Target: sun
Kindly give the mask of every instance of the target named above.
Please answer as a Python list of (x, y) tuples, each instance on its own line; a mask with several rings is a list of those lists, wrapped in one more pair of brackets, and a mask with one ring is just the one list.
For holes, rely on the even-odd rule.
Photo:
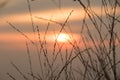
[(57, 37), (57, 41), (60, 42), (67, 42), (71, 40), (69, 35), (64, 33), (60, 33)]

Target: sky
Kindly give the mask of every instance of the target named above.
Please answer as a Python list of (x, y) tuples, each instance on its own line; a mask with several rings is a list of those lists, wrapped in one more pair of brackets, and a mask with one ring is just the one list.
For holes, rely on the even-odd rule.
[[(27, 63), (26, 44), (25, 46), (26, 39), (20, 34), (11, 27), (10, 26), (7, 22), (7, 21), (11, 23), (26, 34), (28, 37), (32, 38), (33, 33), (31, 24), (29, 12), (27, 4), (27, 0), (0, 0), (1, 1), (0, 4), (5, 3), (3, 6), (0, 6), (0, 79), (2, 80), (6, 80), (9, 78), (6, 75), (7, 72), (13, 73), (15, 76), (15, 72), (16, 72), (11, 65), (11, 61), (12, 61), (19, 64), (16, 65), (23, 65), (20, 67), (24, 67), (22, 69), (28, 65), (25, 64)], [(44, 35), (45, 30), (48, 23), (49, 22), (43, 21), (45, 20), (40, 20), (34, 17), (40, 17), (45, 18), (49, 20), (50, 18), (58, 22), (64, 22), (67, 17), (72, 10), (74, 9), (78, 10), (77, 11), (73, 13), (76, 13), (72, 15), (70, 20), (72, 21), (79, 20), (82, 14), (81, 13), (79, 17), (78, 14), (80, 13), (76, 12), (79, 11), (76, 7), (78, 6), (74, 5), (73, 1), (65, 0), (67, 1), (62, 2), (62, 5), (60, 6), (65, 6), (60, 10), (59, 6), (58, 8), (58, 4), (57, 0), (55, 5), (51, 0), (36, 0), (31, 2), (30, 2), (32, 6), (31, 7), (33, 18), (35, 22), (35, 24), (39, 26), (40, 31), (41, 35)], [(52, 23), (50, 26), (49, 31), (48, 33), (52, 33), (53, 34), (52, 30), (56, 31), (60, 29), (60, 26)], [(75, 36), (78, 36), (78, 34), (76, 34), (78, 29), (77, 28), (77, 24), (73, 29)], [(53, 35), (47, 35), (48, 39), (49, 37), (48, 41), (50, 41), (52, 36), (53, 37), (55, 36)], [(34, 50), (30, 50), (33, 52), (34, 54)], [(72, 4), (67, 4), (70, 3)], [(23, 63), (24, 61), (25, 63)], [(72, 5), (74, 6), (71, 6)]]
[[(32, 40), (34, 40), (33, 34), (34, 35), (33, 31), (33, 27), (32, 27), (30, 14), (29, 12), (27, 0), (0, 0), (0, 74), (0, 79), (2, 79), (4, 80), (5, 74), (8, 72), (11, 72), (12, 67), (10, 63), (10, 61), (13, 61), (20, 64), (17, 65), (23, 64), (22, 65), (24, 64), (23, 61), (26, 61), (27, 54), (26, 53), (26, 47), (25, 43), (26, 41), (30, 42), (26, 38), (10, 26), (9, 23), (10, 23), (26, 35)], [(60, 25), (53, 22), (51, 22), (54, 21), (61, 24), (62, 22), (63, 24), (69, 15), (70, 15), (69, 21), (69, 25), (67, 22), (67, 25), (64, 30), (63, 33), (65, 36), (68, 36), (68, 38), (65, 38), (65, 40), (69, 40), (69, 36), (70, 34), (71, 37), (71, 34), (74, 38), (76, 40), (79, 42), (81, 42), (81, 35), (85, 36), (82, 34), (80, 34), (82, 20), (84, 17), (84, 12), (81, 8), (78, 2), (73, 2), (73, 0), (61, 0), (61, 4), (59, 4), (59, 0), (32, 0), (34, 1), (30, 1), (31, 7), (32, 16), (34, 24), (34, 26), (38, 26), (42, 39), (44, 39), (45, 31), (47, 27), (48, 23), (50, 23), (48, 30), (46, 39), (48, 43), (53, 43), (55, 39), (55, 35), (56, 37), (58, 33), (59, 30), (60, 32), (61, 27)], [(99, 5), (100, 5), (98, 0), (93, 0), (92, 6), (93, 4), (93, 9), (99, 16), (100, 14), (100, 9)], [(61, 40), (58, 40), (58, 42), (65, 42), (64, 39), (62, 40), (61, 39), (65, 37), (61, 37), (57, 38)], [(116, 30), (120, 35), (120, 27), (117, 27)], [(94, 30), (91, 26), (93, 25), (90, 25), (88, 26), (92, 28), (89, 29), (93, 31), (94, 34)], [(120, 9), (116, 9), (118, 10), (117, 14), (119, 14), (120, 13)], [(66, 31), (68, 33), (69, 35), (68, 35), (66, 35)], [(104, 32), (105, 32), (104, 28), (103, 31)], [(50, 20), (52, 21), (50, 22), (49, 20)], [(34, 54), (34, 49), (33, 52)], [(22, 66), (25, 67), (27, 66)], [(1, 77), (2, 76), (4, 76), (4, 77)], [(71, 16), (70, 14), (71, 12)], [(22, 57), (22, 61), (21, 59)]]

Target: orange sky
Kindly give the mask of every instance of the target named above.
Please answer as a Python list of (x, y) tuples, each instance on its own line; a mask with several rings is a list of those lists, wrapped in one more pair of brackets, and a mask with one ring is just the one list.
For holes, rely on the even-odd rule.
[[(80, 5), (75, 2), (72, 1), (74, 0), (62, 0), (61, 5), (61, 7), (59, 7), (59, 3), (56, 0), (56, 4), (51, 1), (53, 0), (36, 0), (31, 2), (32, 17), (34, 22), (34, 27), (38, 26), (39, 28), (40, 37), (43, 42), (45, 33), (48, 23), (50, 23), (47, 33), (45, 38), (48, 45), (47, 45), (49, 49), (53, 48), (54, 47), (55, 39), (60, 45), (64, 44), (65, 45), (64, 48), (68, 48), (69, 50), (69, 46), (73, 47), (72, 46), (70, 43), (71, 41), (73, 45), (75, 41), (78, 43), (76, 43), (79, 47), (83, 48), (85, 47), (83, 43), (82, 37), (85, 38), (87, 33), (85, 29), (84, 30), (83, 34), (80, 33), (82, 26), (82, 21), (84, 17), (84, 12)], [(14, 53), (16, 53), (23, 56), (26, 51), (26, 47), (25, 43), (27, 40), (29, 44), (29, 40), (27, 39), (22, 35), (14, 29), (7, 23), (6, 24), (7, 21), (11, 23), (18, 29), (24, 33), (30, 40), (38, 42), (38, 37), (37, 29), (34, 30), (36, 30), (35, 37), (32, 29), (30, 17), (26, 0), (0, 0), (0, 5), (4, 3), (6, 4), (2, 6), (0, 6), (0, 56), (1, 62), (0, 60), (0, 65), (4, 63), (3, 62), (9, 61), (8, 58), (11, 59), (13, 55), (15, 58), (16, 54)], [(92, 8), (96, 13), (96, 14), (100, 16), (101, 14), (100, 8), (101, 8), (98, 0), (95, 0), (95, 1)], [(70, 16), (68, 22), (65, 26), (65, 28), (60, 33), (61, 26), (58, 24), (57, 23), (63, 24), (66, 20), (69, 15)], [(95, 34), (95, 37), (97, 35), (95, 30), (92, 26), (94, 25), (89, 25), (89, 29)], [(90, 47), (94, 48), (93, 45), (92, 41), (88, 41), (86, 42), (88, 46), (89, 47)], [(118, 25), (117, 24), (116, 33), (117, 31), (119, 35), (120, 33), (120, 26)], [(117, 13), (115, 14), (119, 15), (120, 13), (120, 8), (117, 8)], [(1, 71), (4, 67), (5, 66), (9, 65), (8, 64), (4, 64), (0, 70)], [(119, 41), (117, 39), (116, 41), (116, 45), (119, 45)], [(86, 20), (88, 20), (88, 24), (91, 24), (87, 16)], [(107, 46), (108, 42), (106, 39), (104, 43), (105, 43)], [(96, 45), (99, 45), (99, 43), (96, 39)], [(103, 35), (106, 31), (105, 28), (104, 30), (103, 28)], [(103, 18), (105, 16), (104, 12), (103, 14)], [(72, 11), (73, 9), (73, 11), (70, 15), (70, 12)], [(44, 19), (38, 19), (39, 17)], [(56, 23), (52, 22), (53, 21), (58, 22)], [(45, 19), (47, 20), (42, 20)], [(50, 21), (48, 20), (51, 20), (51, 22)], [(57, 37), (58, 39), (55, 38)], [(58, 35), (59, 33), (59, 37)], [(52, 47), (51, 45), (52, 43)]]
[[(46, 27), (49, 21), (41, 20), (43, 19), (37, 19), (40, 17), (45, 19), (55, 21), (59, 23), (63, 24), (69, 15), (72, 10), (73, 10), (72, 14), (71, 14), (69, 19), (68, 22), (69, 24), (66, 25), (64, 30), (63, 31), (71, 34), (72, 33), (75, 38), (76, 41), (79, 40), (79, 36), (83, 35), (84, 37), (84, 34), (81, 34), (79, 33), (81, 28), (80, 22), (81, 24), (83, 17), (84, 19), (84, 12), (80, 6), (79, 8), (79, 5), (71, 1), (63, 1), (61, 7), (62, 5), (61, 9), (52, 2), (51, 1), (47, 1), (47, 2), (45, 0), (37, 1), (38, 0), (31, 2), (32, 17), (34, 22), (35, 27), (36, 26), (39, 26), (39, 28), (41, 36), (44, 36), (43, 32), (44, 33), (46, 29)], [(27, 2), (23, 0), (15, 1), (17, 0), (13, 0), (5, 1), (7, 0), (2, 0), (0, 3), (6, 2), (6, 3), (6, 5), (1, 8), (0, 9), (1, 10), (0, 15), (0, 43), (6, 42), (7, 43), (12, 43), (12, 41), (17, 42), (23, 42), (25, 41), (24, 37), (23, 37), (13, 29), (11, 28), (9, 24), (6, 23), (6, 21), (10, 22), (17, 28), (22, 31), (31, 38), (33, 37), (32, 33), (32, 29), (30, 17), (28, 9)], [(57, 31), (57, 34), (60, 31), (61, 27), (60, 25), (52, 22), (50, 22), (50, 26), (48, 30), (47, 41), (50, 42), (52, 41), (50, 40), (54, 40), (53, 34), (50, 33), (56, 31)], [(99, 5), (93, 4), (95, 5), (91, 8), (96, 12), (96, 14), (100, 15), (100, 9)], [(51, 5), (46, 6), (42, 5), (39, 4), (45, 4), (49, 3)], [(120, 13), (120, 9), (117, 9), (117, 13), (115, 14), (119, 14)], [(91, 26), (90, 30), (93, 30), (92, 25), (89, 25), (90, 28)], [(97, 0), (95, 3), (99, 4), (98, 3)], [(71, 29), (73, 31), (70, 31), (70, 27)], [(119, 28), (115, 29), (118, 30), (119, 30)], [(55, 3), (58, 4), (58, 2)], [(68, 3), (70, 4), (65, 4)], [(104, 12), (103, 15), (104, 17)], [(22, 3), (22, 7), (21, 5)], [(37, 16), (38, 18), (36, 18)], [(6, 47), (8, 47), (7, 45)]]

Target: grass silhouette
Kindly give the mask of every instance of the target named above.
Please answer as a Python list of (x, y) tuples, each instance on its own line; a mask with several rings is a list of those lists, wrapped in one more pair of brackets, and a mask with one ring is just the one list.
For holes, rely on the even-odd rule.
[[(41, 40), (40, 29), (39, 31), (39, 26), (35, 26), (35, 25), (32, 14), (30, 2), (31, 1), (27, 0), (28, 6), (29, 11), (31, 20), (31, 24), (33, 28), (34, 36), (38, 35), (37, 36), (38, 42), (30, 40), (30, 38), (24, 34), (25, 33), (18, 29), (11, 23), (10, 22), (6, 22), (14, 29), (22, 35), (34, 46), (35, 46), (38, 56), (40, 68), (41, 71), (40, 74), (35, 74), (33, 70), (33, 65), (30, 52), (29, 49), (29, 45), (27, 41), (26, 44), (27, 52), (28, 56), (28, 60), (30, 68), (30, 73), (29, 71), (27, 75), (31, 76), (32, 77), (27, 77), (19, 68), (17, 65), (12, 62), (11, 63), (11, 64), (18, 72), (23, 78), (23, 80), (119, 80), (120, 78), (119, 76), (120, 74), (118, 70), (120, 67), (119, 62), (120, 64), (120, 60), (117, 60), (117, 57), (120, 53), (116, 50), (119, 49), (120, 40), (118, 32), (115, 31), (116, 27), (119, 27), (115, 25), (120, 23), (120, 22), (119, 18), (117, 14), (117, 8), (120, 8), (120, 4), (118, 0), (101, 0), (101, 15), (99, 15), (93, 10), (91, 5), (92, 1), (88, 0), (85, 1), (85, 3), (81, 0), (73, 0), (76, 1), (81, 6), (85, 13), (84, 14), (84, 18), (82, 21), (82, 27), (80, 33), (85, 35), (84, 31), (85, 32), (84, 30), (88, 30), (86, 32), (86, 37), (82, 36), (82, 40), (84, 48), (82, 50), (76, 40), (74, 40), (74, 37), (70, 36), (74, 41), (72, 41), (72, 42), (68, 40), (69, 45), (73, 47), (70, 50), (66, 49), (64, 54), (62, 54), (63, 49), (64, 45), (59, 45), (58, 40), (57, 42), (58, 35), (54, 42), (52, 47), (53, 51), (49, 53), (46, 40), (48, 29), (51, 23), (57, 24), (61, 26), (61, 27), (58, 34), (62, 33), (62, 31), (65, 31), (65, 27), (69, 21), (69, 19), (72, 14), (73, 10), (70, 12), (66, 19), (63, 23), (60, 23), (54, 20), (45, 19), (37, 16), (35, 18), (48, 22), (48, 24), (45, 31), (44, 40)], [(13, 80), (19, 80), (9, 73), (6, 74)], [(94, 34), (90, 29), (89, 24), (91, 24), (96, 33)], [(61, 0), (59, 0), (59, 8), (61, 8)], [(88, 46), (89, 44), (88, 45), (89, 40), (91, 42), (92, 46)], [(101, 31), (105, 28), (105, 32)], [(103, 13), (104, 14), (106, 15), (104, 17)], [(51, 54), (51, 57), (48, 55)], [(108, 23), (105, 22), (107, 21)]]

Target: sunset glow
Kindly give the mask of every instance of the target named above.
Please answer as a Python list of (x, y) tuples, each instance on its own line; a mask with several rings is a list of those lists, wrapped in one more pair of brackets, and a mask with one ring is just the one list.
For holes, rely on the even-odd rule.
[(67, 34), (62, 33), (58, 35), (57, 40), (59, 42), (67, 42), (71, 40), (68, 34)]
[[(47, 10), (40, 12), (41, 11), (36, 11), (31, 14), (33, 14), (33, 18), (36, 23), (40, 23), (39, 22), (43, 24), (45, 24), (47, 21), (48, 23), (48, 21), (40, 19), (41, 18), (49, 20), (50, 19), (57, 22), (64, 22), (66, 18), (67, 18), (69, 14), (72, 10), (71, 8), (65, 8), (60, 11), (56, 9), (52, 10)], [(19, 14), (13, 13), (15, 14), (6, 15), (2, 15), (2, 18), (0, 20), (3, 21), (10, 21), (16, 23), (23, 24), (30, 23), (30, 17), (28, 13), (23, 13)], [(69, 20), (72, 21), (82, 20), (84, 17), (84, 11), (82, 10), (77, 9), (79, 8), (74, 8), (72, 15), (71, 15)], [(101, 15), (100, 12), (99, 8), (96, 7), (96, 9), (94, 6), (93, 10), (96, 11), (96, 14)], [(0, 22), (0, 24), (4, 26), (6, 24), (4, 23), (3, 25), (3, 22)], [(119, 14), (120, 12), (119, 8), (116, 14)]]
[(119, 55), (120, 49), (120, 0), (0, 0), (0, 80), (8, 80), (12, 79), (15, 80), (31, 80), (35, 79), (40, 80), (80, 80), (82, 79), (87, 80), (91, 80), (95, 79), (104, 80), (108, 79), (111, 80), (116, 80), (120, 79), (119, 75), (120, 75), (119, 71), (120, 67), (120, 53)]
[[(52, 31), (48, 31), (46, 35), (45, 32), (40, 32), (40, 37), (41, 41), (43, 41), (45, 37), (46, 42), (50, 43), (54, 43), (56, 39), (58, 43), (64, 42), (65, 43), (70, 42), (68, 41), (73, 41), (73, 39), (76, 40), (80, 40), (80, 35), (79, 34), (71, 33), (72, 34), (68, 33), (64, 33), (60, 32), (62, 33), (56, 32), (55, 33)], [(10, 41), (14, 42), (18, 42), (17, 43), (21, 42), (25, 42), (26, 38), (22, 35), (19, 33), (3, 33), (5, 34), (0, 34), (0, 41), (5, 42), (12, 42)], [(33, 33), (24, 33), (30, 40), (34, 41), (35, 40), (34, 37)], [(38, 41), (38, 35), (34, 36), (36, 37), (36, 41)], [(72, 36), (74, 37), (71, 37)]]

